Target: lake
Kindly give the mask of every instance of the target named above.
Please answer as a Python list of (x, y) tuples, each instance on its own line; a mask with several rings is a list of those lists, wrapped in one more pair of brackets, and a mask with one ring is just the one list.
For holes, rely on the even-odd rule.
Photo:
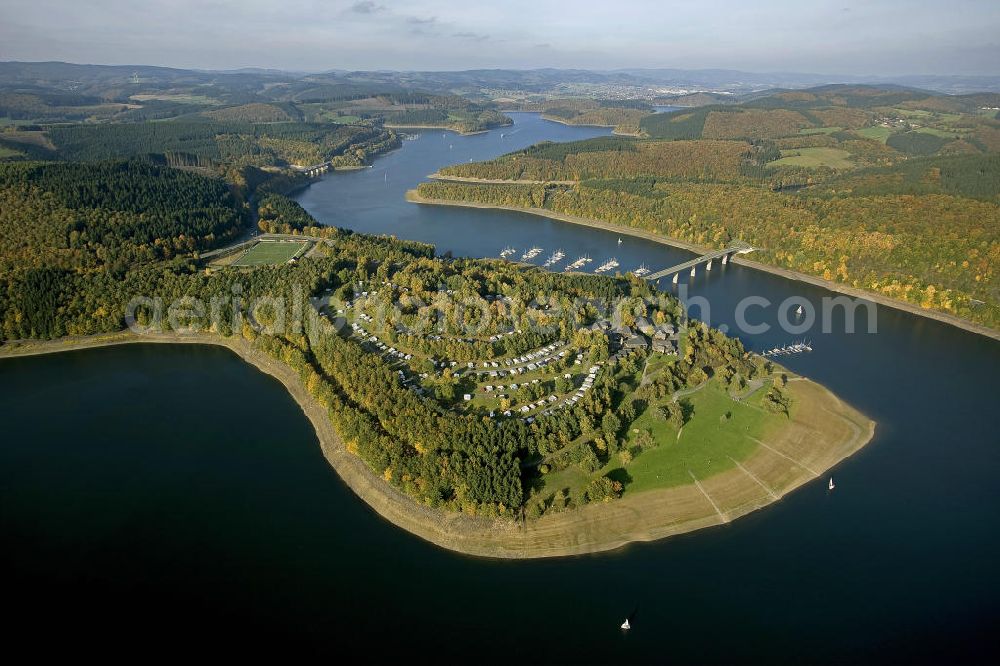
[[(880, 306), (876, 334), (806, 331), (815, 352), (781, 359), (789, 368), (825, 384), (879, 423), (875, 440), (834, 470), (838, 490), (830, 495), (822, 481), (806, 485), (774, 505), (731, 524), (601, 555), (545, 561), (509, 562), (464, 557), (433, 547), (383, 521), (347, 489), (322, 457), (311, 426), (281, 385), (222, 348), (137, 345), (0, 361), (0, 413), (6, 432), (0, 451), (0, 522), (10, 642), (30, 644), (45, 653), (269, 655), (343, 656), (353, 653), (380, 660), (768, 662), (948, 662), (992, 660), (1000, 607), (998, 512), (1000, 508), (1000, 440), (993, 426), (1000, 343), (925, 319)], [(567, 261), (588, 253), (596, 263), (615, 255), (626, 270), (643, 263), (654, 269), (685, 260), (691, 254), (627, 236), (619, 247), (616, 234), (514, 213), (419, 206), (402, 201), (403, 193), (445, 164), (483, 159), (542, 140), (562, 141), (606, 134), (606, 129), (565, 127), (530, 114), (514, 114), (516, 126), (470, 137), (427, 130), (365, 171), (329, 175), (300, 194), (298, 200), (321, 222), (431, 242), (458, 255), (496, 256), (504, 246), (567, 251)], [(745, 295), (763, 296), (776, 304), (793, 295), (817, 304), (829, 292), (733, 264), (681, 280), (711, 303), (710, 322), (735, 328), (735, 306)], [(792, 341), (790, 334), (775, 329), (743, 339), (757, 351)], [(774, 307), (753, 310), (754, 322), (777, 324)], [(633, 630), (624, 636), (617, 625), (634, 612)]]

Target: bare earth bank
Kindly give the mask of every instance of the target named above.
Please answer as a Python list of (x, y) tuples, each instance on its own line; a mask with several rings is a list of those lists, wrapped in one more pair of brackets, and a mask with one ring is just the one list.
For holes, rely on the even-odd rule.
[(205, 334), (139, 336), (125, 332), (44, 342), (11, 343), (0, 348), (0, 357), (23, 356), (131, 343), (208, 344), (225, 347), (282, 383), (312, 423), (325, 456), (344, 482), (376, 512), (391, 523), (441, 547), (471, 555), (502, 558), (535, 558), (577, 555), (617, 549), (631, 542), (654, 540), (728, 522), (771, 503), (805, 483), (820, 476), (872, 440), (875, 423), (846, 404), (822, 386), (800, 377), (789, 382), (795, 405), (787, 426), (768, 435), (751, 456), (726, 472), (679, 487), (641, 492), (612, 502), (594, 504), (520, 523), (508, 520), (492, 520), (441, 511), (418, 504), (373, 473), (361, 460), (346, 450), (323, 408), (308, 394), (296, 370), (260, 352), (242, 338), (226, 338)]

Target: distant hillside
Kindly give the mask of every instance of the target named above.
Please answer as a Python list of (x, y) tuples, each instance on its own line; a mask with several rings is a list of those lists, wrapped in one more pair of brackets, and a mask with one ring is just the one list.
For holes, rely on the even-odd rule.
[(263, 122), (276, 122), (300, 119), (301, 113), (290, 114), (286, 109), (274, 104), (256, 103), (242, 105), (205, 112), (201, 115), (220, 121)]
[(422, 184), (417, 192), (425, 199), (542, 209), (558, 214), (599, 220), (714, 248), (738, 238), (755, 246), (754, 260), (955, 315), (1000, 329), (996, 266), (1000, 255), (1000, 128), (996, 94), (950, 96), (899, 86), (836, 85), (762, 95), (739, 105), (713, 105), (645, 116), (641, 120), (642, 138), (607, 137), (561, 144), (544, 143), (485, 162), (458, 164), (442, 169), (440, 181)]

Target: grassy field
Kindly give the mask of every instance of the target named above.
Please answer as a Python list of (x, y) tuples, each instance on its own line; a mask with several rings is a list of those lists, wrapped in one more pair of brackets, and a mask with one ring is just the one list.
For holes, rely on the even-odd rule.
[(258, 243), (230, 265), (237, 266), (247, 266), (274, 265), (284, 263), (295, 256), (308, 245), (308, 241), (267, 241)]
[(885, 143), (889, 136), (895, 132), (894, 128), (878, 126), (868, 127), (856, 130), (854, 130), (855, 133), (865, 138), (877, 140)]
[(217, 105), (222, 103), (217, 99), (203, 95), (185, 94), (139, 94), (133, 95), (129, 98), (138, 102), (155, 100), (189, 104), (204, 104)]
[(785, 150), (781, 151), (782, 158), (768, 164), (769, 167), (793, 166), (812, 168), (827, 166), (836, 169), (848, 169), (856, 166), (850, 159), (850, 153), (842, 149), (823, 147), (810, 147)]
[(892, 108), (898, 115), (907, 119), (925, 122), (933, 122), (939, 124), (951, 124), (962, 120), (962, 115), (957, 113), (937, 112), (920, 109), (914, 109)]
[(915, 130), (916, 132), (921, 133), (929, 134), (940, 137), (950, 139), (961, 135), (963, 132), (955, 130), (945, 130), (929, 127), (921, 127)]
[[(652, 409), (648, 409), (633, 425), (629, 441), (634, 442), (637, 429), (651, 431), (658, 446), (635, 457), (632, 463), (617, 474), (627, 474), (626, 492), (634, 493), (657, 488), (667, 488), (691, 483), (690, 471), (701, 480), (736, 466), (732, 459), (741, 460), (749, 456), (757, 446), (749, 437), (760, 438), (767, 421), (784, 421), (785, 417), (767, 413), (755, 405), (737, 402), (713, 383), (686, 398), (694, 408), (694, 416), (680, 431), (654, 417)], [(616, 476), (615, 469), (622, 467), (617, 463), (604, 471)], [(758, 400), (762, 392), (754, 395)]]
[(5, 159), (18, 156), (22, 154), (22, 153), (16, 150), (8, 148), (4, 146), (0, 146), (0, 159)]
[[(672, 488), (692, 484), (691, 473), (699, 479), (706, 479), (736, 467), (735, 461), (744, 461), (759, 447), (751, 438), (763, 439), (769, 431), (782, 428), (787, 422), (786, 417), (765, 412), (758, 404), (766, 389), (759, 389), (744, 402), (735, 400), (722, 388), (713, 381), (685, 398), (694, 409), (693, 415), (681, 431), (654, 416), (657, 405), (653, 405), (633, 423), (625, 444), (634, 455), (633, 461), (624, 468), (618, 457), (612, 457), (602, 470), (593, 475), (586, 474), (576, 464), (545, 475), (537, 491), (542, 495), (565, 489), (569, 495), (579, 496), (595, 476), (605, 475), (623, 483), (625, 495), (630, 495), (648, 490)], [(658, 446), (640, 452), (636, 445), (640, 433), (645, 430), (651, 433)], [(582, 440), (569, 445), (582, 446)]]

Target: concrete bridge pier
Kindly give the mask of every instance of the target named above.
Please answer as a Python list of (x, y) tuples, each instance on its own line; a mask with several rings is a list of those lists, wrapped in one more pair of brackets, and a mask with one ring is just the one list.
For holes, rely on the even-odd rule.
[(725, 265), (728, 263), (729, 254), (724, 254), (722, 258), (722, 264)]
[(691, 269), (690, 273), (690, 277), (695, 277), (696, 273), (696, 266), (692, 266)]
[(674, 273), (672, 280), (672, 283), (676, 285), (678, 282), (679, 273)]
[(709, 260), (707, 264), (706, 269), (707, 271), (711, 271), (712, 269), (713, 260)]

